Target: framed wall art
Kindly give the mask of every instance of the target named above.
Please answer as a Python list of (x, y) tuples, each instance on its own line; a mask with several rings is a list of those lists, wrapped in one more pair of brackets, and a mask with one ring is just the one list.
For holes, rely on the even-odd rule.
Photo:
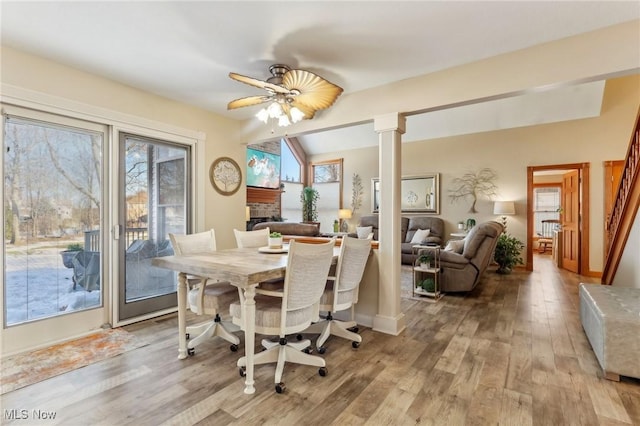
[(242, 174), (239, 166), (236, 161), (228, 157), (220, 157), (213, 162), (210, 168), (209, 172), (211, 184), (217, 192), (223, 195), (232, 195), (238, 191), (242, 182)]
[[(427, 174), (402, 177), (401, 186), (401, 211), (408, 213), (422, 213), (439, 214), (440, 206), (439, 181), (439, 173), (431, 173)], [(373, 213), (378, 213), (380, 204), (380, 185), (379, 178), (372, 178), (372, 207)]]

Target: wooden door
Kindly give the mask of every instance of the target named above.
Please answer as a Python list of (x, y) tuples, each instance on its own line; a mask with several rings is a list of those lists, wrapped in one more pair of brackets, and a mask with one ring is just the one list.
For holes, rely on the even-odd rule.
[(625, 164), (624, 160), (619, 160), (615, 161), (604, 161), (604, 215), (605, 219), (604, 228), (604, 243), (603, 247), (606, 254), (609, 243), (608, 223), (613, 207), (618, 187)]
[(563, 175), (562, 196), (562, 201), (561, 206), (562, 210), (561, 221), (562, 219), (563, 239), (562, 267), (572, 272), (579, 273), (580, 251), (580, 193), (579, 170), (573, 170)]

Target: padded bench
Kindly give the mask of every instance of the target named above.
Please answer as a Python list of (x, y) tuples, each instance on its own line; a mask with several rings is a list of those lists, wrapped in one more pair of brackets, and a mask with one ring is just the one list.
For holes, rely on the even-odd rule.
[(640, 378), (640, 289), (581, 283), (579, 287), (580, 305), (580, 317), (583, 328), (599, 363), (607, 379), (619, 381), (619, 376)]

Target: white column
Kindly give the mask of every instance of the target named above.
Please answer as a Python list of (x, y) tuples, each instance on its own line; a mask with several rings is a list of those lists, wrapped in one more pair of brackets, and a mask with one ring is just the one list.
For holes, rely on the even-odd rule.
[(396, 112), (374, 117), (374, 128), (379, 136), (379, 166), (380, 188), (379, 223), (379, 280), (378, 313), (374, 319), (373, 330), (395, 335), (399, 334), (406, 326), (404, 316), (400, 309), (401, 279), (401, 209), (400, 205), (401, 177), (401, 136), (405, 131), (405, 117)]

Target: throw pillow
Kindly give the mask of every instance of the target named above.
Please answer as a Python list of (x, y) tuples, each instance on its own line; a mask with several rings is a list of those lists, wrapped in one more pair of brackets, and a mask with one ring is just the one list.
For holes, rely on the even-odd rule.
[(452, 251), (459, 254), (463, 253), (464, 243), (465, 242), (462, 238), (462, 240), (450, 240), (447, 244), (444, 250), (447, 251)]
[(369, 227), (356, 227), (356, 231), (358, 239), (366, 239), (371, 232), (372, 232), (373, 228), (372, 226), (367, 226)]
[(422, 244), (430, 234), (430, 229), (421, 230), (423, 229), (421, 229), (417, 229), (411, 241), (412, 244)]

